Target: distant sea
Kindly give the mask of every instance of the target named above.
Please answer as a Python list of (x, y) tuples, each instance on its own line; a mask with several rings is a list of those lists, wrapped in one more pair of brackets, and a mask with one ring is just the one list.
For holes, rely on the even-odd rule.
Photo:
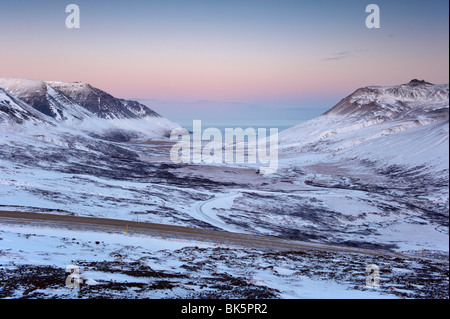
[[(278, 133), (284, 130), (297, 125), (303, 121), (293, 120), (279, 120), (275, 121), (265, 120), (259, 120), (247, 121), (243, 120), (231, 121), (223, 121), (225, 122), (217, 121), (212, 121), (202, 120), (202, 131), (208, 128), (212, 127), (217, 128), (225, 135), (225, 128), (235, 128), (239, 127), (245, 130), (247, 128), (253, 128), (256, 130), (259, 128), (266, 128), (268, 133), (270, 128), (278, 128)], [(178, 122), (180, 125), (186, 128), (191, 132), (193, 131), (193, 122), (182, 121), (184, 122)]]

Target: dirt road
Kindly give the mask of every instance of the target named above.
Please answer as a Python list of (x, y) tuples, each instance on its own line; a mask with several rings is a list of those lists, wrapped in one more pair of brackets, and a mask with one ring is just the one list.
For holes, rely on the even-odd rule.
[(361, 254), (373, 256), (387, 256), (401, 258), (409, 258), (404, 255), (388, 251), (350, 247), (337, 245), (289, 240), (275, 237), (204, 229), (191, 228), (187, 227), (141, 222), (102, 218), (61, 215), (51, 214), (5, 211), (0, 211), (0, 224), (23, 224), (29, 226), (36, 226), (85, 231), (116, 233), (121, 233), (125, 235), (128, 230), (128, 235), (139, 234), (165, 238), (171, 238), (223, 244), (260, 249), (271, 251), (302, 251), (313, 250), (350, 253)]

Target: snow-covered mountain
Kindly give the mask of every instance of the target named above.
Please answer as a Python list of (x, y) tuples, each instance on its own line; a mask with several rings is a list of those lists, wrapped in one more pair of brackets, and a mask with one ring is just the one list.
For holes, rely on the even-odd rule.
[(43, 115), (39, 112), (34, 109), (27, 104), (6, 92), (4, 89), (0, 88), (0, 122), (3, 125), (15, 123), (20, 124), (26, 121), (30, 121), (43, 123), (46, 122)]
[(441, 111), (443, 115), (448, 114), (448, 110), (449, 88), (448, 84), (444, 85), (434, 85), (425, 81), (413, 80), (408, 83), (391, 87), (372, 86), (361, 88), (342, 100), (335, 106), (325, 113), (325, 115), (332, 115), (355, 116), (360, 119), (369, 121), (375, 119), (379, 121), (390, 120), (400, 118), (416, 118), (420, 120), (421, 117), (436, 117), (433, 113)]
[(408, 198), (408, 210), (414, 211), (418, 207), (431, 216), (439, 216), (439, 224), (448, 225), (449, 159), (449, 85), (436, 85), (423, 81), (413, 80), (406, 84), (386, 87), (376, 86), (365, 87), (357, 90), (321, 116), (293, 127), (280, 133), (280, 144), (281, 164), (284, 170), (297, 177), (299, 172), (311, 174), (310, 183), (317, 186), (362, 190), (371, 194), (380, 194), (397, 199)]
[[(0, 88), (4, 88), (3, 94), (17, 102), (21, 109), (29, 112), (31, 108), (39, 112), (34, 114), (39, 117), (45, 116), (46, 120), (53, 119), (55, 123), (85, 132), (93, 136), (109, 140), (127, 141), (133, 139), (141, 139), (162, 138), (167, 137), (171, 130), (179, 125), (166, 119), (147, 107), (135, 101), (131, 101), (115, 98), (111, 95), (86, 83), (76, 82), (72, 83), (56, 82), (46, 82), (39, 80), (0, 78)], [(18, 110), (17, 105), (14, 109)], [(8, 113), (13, 112), (9, 109)], [(4, 109), (6, 114), (6, 105)]]
[(89, 119), (94, 118), (93, 114), (82, 107), (59, 91), (50, 86), (44, 82), (39, 80), (19, 79), (0, 79), (0, 86), (16, 97), (32, 107), (36, 110), (58, 121), (69, 122), (78, 122)]
[[(449, 85), (436, 85), (423, 81), (413, 80), (406, 84), (386, 87), (378, 86), (371, 86), (359, 89), (345, 98), (324, 114), (316, 118), (286, 130), (280, 133), (280, 150), (295, 155), (310, 153), (320, 153), (341, 154), (347, 157), (355, 157), (384, 160), (384, 164), (391, 162), (396, 158), (401, 158), (403, 163), (414, 154), (415, 162), (410, 164), (421, 165), (430, 160), (436, 157), (426, 151), (431, 149), (438, 158), (446, 157), (448, 162)], [(417, 156), (418, 152), (422, 152), (424, 156)]]
[(49, 81), (48, 84), (62, 92), (84, 108), (101, 118), (108, 119), (123, 119), (154, 118), (160, 118), (160, 115), (146, 106), (135, 101), (120, 99), (114, 97), (106, 92), (92, 86), (86, 83), (80, 82), (65, 83), (61, 82)]

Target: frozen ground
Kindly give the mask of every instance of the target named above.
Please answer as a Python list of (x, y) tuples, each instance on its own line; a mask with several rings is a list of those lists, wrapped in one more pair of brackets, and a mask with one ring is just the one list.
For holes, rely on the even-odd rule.
[[(130, 234), (126, 235), (85, 231), (70, 231), (39, 227), (3, 225), (0, 234), (2, 249), (0, 253), (0, 298), (256, 298), (365, 298), (448, 298), (448, 263), (441, 263), (424, 259), (407, 260), (385, 257), (371, 257), (333, 252), (275, 252), (198, 242), (162, 239)], [(366, 286), (366, 266), (376, 264), (380, 270), (380, 287), (370, 287)], [(81, 283), (79, 289), (68, 287), (66, 268), (70, 265), (76, 265), (80, 271)]]

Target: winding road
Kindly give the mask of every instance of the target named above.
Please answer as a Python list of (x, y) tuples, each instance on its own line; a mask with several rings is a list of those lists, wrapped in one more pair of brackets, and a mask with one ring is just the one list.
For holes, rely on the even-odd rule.
[[(214, 208), (218, 208), (225, 203), (227, 199), (231, 198), (235, 198), (241, 194), (238, 192), (234, 192), (223, 196), (216, 196), (213, 198), (203, 202), (201, 202), (195, 206), (195, 209), (197, 214), (196, 218), (204, 221), (216, 227), (225, 231), (244, 233), (246, 232), (239, 228), (229, 224), (225, 222), (218, 216), (214, 210)], [(219, 202), (219, 204), (209, 208), (207, 213), (205, 207), (215, 202)], [(232, 206), (230, 205), (224, 205), (227, 206)]]

